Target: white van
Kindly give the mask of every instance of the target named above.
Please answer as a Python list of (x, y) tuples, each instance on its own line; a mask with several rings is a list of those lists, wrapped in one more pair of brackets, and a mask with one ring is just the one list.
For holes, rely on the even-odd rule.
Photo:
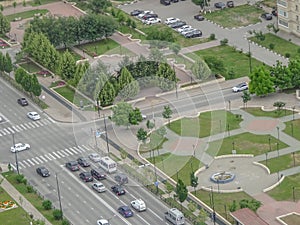
[(106, 156), (107, 157), (102, 157), (100, 161), (99, 162), (100, 167), (104, 170), (109, 173), (112, 173), (117, 171), (117, 163), (110, 158)]
[(167, 220), (173, 224), (176, 225), (183, 225), (185, 223), (185, 219), (183, 213), (177, 209), (176, 208), (173, 208), (169, 209), (166, 213), (165, 211), (165, 216), (166, 220)]

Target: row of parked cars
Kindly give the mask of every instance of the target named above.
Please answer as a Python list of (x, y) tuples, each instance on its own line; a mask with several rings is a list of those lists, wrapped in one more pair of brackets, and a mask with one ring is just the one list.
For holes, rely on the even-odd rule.
[(143, 23), (148, 25), (160, 23), (162, 19), (158, 18), (158, 15), (152, 11), (148, 10), (144, 10), (146, 11), (135, 9), (137, 10), (133, 10), (130, 14), (132, 16), (134, 16), (142, 21)]
[(189, 38), (201, 37), (202, 36), (202, 32), (198, 29), (196, 29), (189, 25), (185, 22), (180, 20), (181, 19), (170, 17), (172, 18), (167, 18), (164, 23), (184, 36), (184, 37)]
[[(160, 3), (166, 6), (169, 5), (171, 5), (171, 1), (173, 3), (175, 3), (179, 2), (179, 0), (160, 0)], [(186, 0), (182, 0), (180, 1), (185, 1)]]

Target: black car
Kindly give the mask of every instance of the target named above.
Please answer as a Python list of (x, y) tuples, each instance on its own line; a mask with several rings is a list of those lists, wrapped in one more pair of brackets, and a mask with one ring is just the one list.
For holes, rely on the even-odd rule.
[(171, 4), (170, 1), (171, 0), (160, 0), (160, 3), (166, 6)]
[(179, 0), (171, 0), (171, 2), (175, 3), (179, 2)]
[(136, 9), (137, 10), (133, 10), (130, 14), (132, 16), (136, 16), (142, 13), (144, 11), (140, 10)]
[(69, 161), (71, 162), (67, 162), (66, 165), (67, 168), (72, 171), (78, 171), (79, 170), (79, 166), (77, 161)]
[(268, 13), (264, 13), (261, 15), (261, 19), (262, 18), (266, 20), (272, 20), (272, 14)]
[(142, 17), (143, 20), (147, 20), (151, 18), (158, 18), (158, 15), (156, 14), (147, 14)]
[(118, 208), (118, 212), (123, 216), (126, 218), (128, 217), (132, 217), (133, 215), (133, 213), (131, 209), (129, 208), (131, 207), (126, 206), (122, 206)]
[(234, 6), (234, 2), (232, 1), (227, 1), (226, 5), (227, 5), (228, 8), (233, 8)]
[(49, 171), (46, 167), (42, 166), (43, 167), (38, 167), (36, 170), (36, 171), (39, 175), (43, 177), (47, 177), (50, 176), (50, 172)]
[(202, 32), (199, 30), (195, 30), (193, 31), (188, 33), (184, 35), (186, 38), (190, 38), (201, 37), (202, 36)]
[(171, 28), (176, 29), (181, 27), (187, 24), (185, 23), (187, 22), (181, 21), (177, 21), (179, 22), (172, 23), (170, 26)]
[(124, 188), (120, 185), (115, 185), (111, 187), (112, 191), (118, 195), (124, 195), (126, 192)]
[(21, 98), (17, 100), (17, 103), (21, 105), (22, 106), (27, 106), (28, 104), (27, 100), (25, 98)]
[(91, 174), (93, 177), (94, 178), (97, 180), (101, 180), (106, 179), (106, 174), (102, 173), (101, 171), (96, 169), (92, 169), (91, 172)]
[(83, 167), (89, 167), (90, 165), (90, 164), (87, 159), (88, 158), (82, 157), (81, 157), (77, 159), (78, 164)]
[(222, 2), (218, 2), (213, 5), (217, 8), (223, 9), (227, 6), (224, 5), (226, 4)]
[(88, 172), (81, 172), (79, 175), (79, 176), (82, 180), (86, 182), (90, 182), (94, 180), (93, 179), (92, 175)]
[(195, 15), (194, 18), (195, 19), (199, 21), (203, 21), (204, 19), (204, 17), (202, 15), (198, 14), (199, 15)]

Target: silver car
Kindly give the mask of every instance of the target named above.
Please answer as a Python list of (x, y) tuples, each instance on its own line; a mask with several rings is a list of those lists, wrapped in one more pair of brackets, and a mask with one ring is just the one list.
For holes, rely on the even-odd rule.
[(106, 190), (106, 189), (104, 185), (100, 182), (92, 184), (92, 188), (99, 193), (107, 191)]

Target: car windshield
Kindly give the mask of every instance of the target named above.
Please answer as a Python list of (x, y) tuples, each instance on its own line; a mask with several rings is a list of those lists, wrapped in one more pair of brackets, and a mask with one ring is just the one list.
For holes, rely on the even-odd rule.
[(73, 166), (79, 165), (78, 164), (78, 163), (74, 161), (70, 162), (70, 165)]

